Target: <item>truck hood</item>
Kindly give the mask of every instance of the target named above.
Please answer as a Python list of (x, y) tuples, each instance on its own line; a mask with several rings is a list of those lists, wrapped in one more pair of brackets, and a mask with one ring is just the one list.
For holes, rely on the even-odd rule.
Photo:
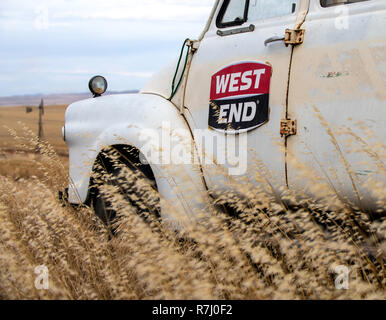
[[(178, 59), (175, 59), (153, 75), (140, 92), (141, 93), (148, 93), (160, 95), (166, 99), (170, 99), (172, 88), (171, 90), (173, 78), (176, 70)], [(180, 95), (180, 89), (173, 99), (174, 104), (178, 102)], [(177, 76), (177, 80), (180, 76), (181, 69)]]

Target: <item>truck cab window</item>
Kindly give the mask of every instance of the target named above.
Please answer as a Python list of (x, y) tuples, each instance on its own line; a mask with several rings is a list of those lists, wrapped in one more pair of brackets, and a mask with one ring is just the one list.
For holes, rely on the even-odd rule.
[(358, 3), (356, 2), (370, 1), (368, 0), (321, 0), (320, 2), (322, 7), (327, 7), (339, 5), (345, 4)]
[(228, 0), (224, 2), (216, 21), (217, 27), (221, 28), (240, 25), (247, 21), (256, 21), (278, 17), (294, 14), (297, 10), (299, 0), (242, 0), (244, 1), (236, 0)]
[(298, 0), (249, 0), (248, 21), (256, 21), (273, 18), (280, 17), (292, 14), (296, 12), (298, 7)]
[(226, 0), (223, 4), (218, 16), (216, 23), (217, 27), (221, 28), (240, 25), (247, 21), (248, 5), (249, 0)]

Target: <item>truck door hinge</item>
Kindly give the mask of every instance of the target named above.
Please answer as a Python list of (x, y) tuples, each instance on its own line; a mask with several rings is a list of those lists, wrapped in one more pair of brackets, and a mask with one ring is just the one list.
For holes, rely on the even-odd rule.
[(295, 45), (302, 44), (304, 39), (305, 30), (303, 29), (286, 29), (285, 34), (285, 44), (286, 46), (291, 45)]
[(280, 125), (280, 134), (283, 138), (283, 136), (287, 137), (292, 135), (296, 135), (297, 133), (297, 120), (287, 119), (282, 119)]
[(192, 53), (194, 53), (198, 50), (200, 43), (200, 41), (196, 40), (192, 40), (188, 39), (187, 41), (187, 45), (189, 46)]

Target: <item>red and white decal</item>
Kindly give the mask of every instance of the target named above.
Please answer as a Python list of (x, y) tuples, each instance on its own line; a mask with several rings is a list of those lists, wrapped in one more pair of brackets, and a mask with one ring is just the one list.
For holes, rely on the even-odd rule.
[(225, 67), (213, 75), (211, 79), (209, 114), (208, 124), (211, 128), (222, 131), (231, 132), (237, 132), (248, 131), (258, 127), (267, 122), (269, 118), (269, 109), (268, 105), (269, 101), (270, 83), (272, 68), (270, 65), (257, 62), (242, 62)]
[(269, 93), (271, 73), (272, 68), (270, 65), (254, 62), (246, 62), (244, 63), (240, 63), (228, 66), (219, 71), (213, 75), (211, 81), (210, 100), (215, 100), (223, 98), (228, 98), (233, 96), (265, 94)]

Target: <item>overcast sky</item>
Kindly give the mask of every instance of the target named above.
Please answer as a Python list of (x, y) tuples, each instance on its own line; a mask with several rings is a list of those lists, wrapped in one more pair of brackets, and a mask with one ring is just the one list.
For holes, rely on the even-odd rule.
[(197, 38), (203, 29), (215, 0), (56, 0), (0, 0), (0, 96), (43, 93), (44, 94), (82, 92), (88, 91), (88, 81), (91, 76), (101, 74), (107, 78), (110, 90), (118, 91), (123, 90), (140, 89), (151, 75), (179, 54), (180, 47), (186, 37)]

